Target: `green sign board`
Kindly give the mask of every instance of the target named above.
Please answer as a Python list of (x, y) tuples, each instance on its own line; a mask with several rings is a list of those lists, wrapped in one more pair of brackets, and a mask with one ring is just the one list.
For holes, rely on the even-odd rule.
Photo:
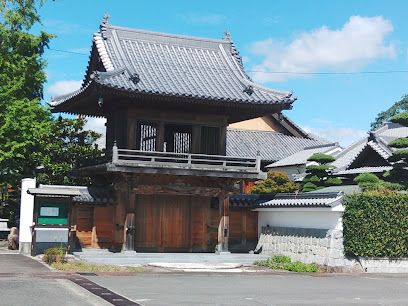
[(51, 203), (45, 202), (43, 203), (39, 203), (38, 208), (38, 218), (37, 220), (38, 224), (55, 225), (68, 225), (68, 203)]

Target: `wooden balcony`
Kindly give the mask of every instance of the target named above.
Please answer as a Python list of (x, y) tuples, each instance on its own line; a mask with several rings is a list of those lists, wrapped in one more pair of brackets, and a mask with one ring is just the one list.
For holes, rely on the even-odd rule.
[(112, 151), (112, 160), (109, 167), (111, 171), (137, 172), (142, 173), (156, 173), (182, 175), (193, 175), (212, 176), (260, 179), (267, 175), (260, 170), (261, 162), (260, 156), (253, 158), (232, 157), (228, 156), (197, 154), (181, 153), (148, 151), (121, 149), (114, 145)]

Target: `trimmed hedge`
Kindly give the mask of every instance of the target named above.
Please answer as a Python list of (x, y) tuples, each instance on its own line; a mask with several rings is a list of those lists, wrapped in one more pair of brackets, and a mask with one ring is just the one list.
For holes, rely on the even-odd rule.
[(344, 228), (343, 232), (345, 253), (348, 255), (370, 257), (408, 257), (408, 195), (389, 192), (377, 192), (373, 191), (350, 195), (345, 198), (345, 211), (343, 217), (343, 222)]

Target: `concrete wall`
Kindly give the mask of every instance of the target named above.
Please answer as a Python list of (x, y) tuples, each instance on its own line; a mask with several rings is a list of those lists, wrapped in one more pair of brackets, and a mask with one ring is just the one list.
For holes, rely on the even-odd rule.
[(272, 255), (281, 254), (289, 256), (294, 260), (333, 267), (353, 266), (356, 262), (346, 260), (344, 254), (342, 224), (342, 213), (343, 207), (339, 205), (334, 208), (312, 208), (304, 207), (294, 208), (258, 209), (259, 213), (258, 218), (258, 227), (260, 231), (260, 236), (257, 247), (258, 249), (262, 247), (262, 253)]
[(31, 254), (31, 246), (32, 238), (31, 227), (33, 223), (34, 197), (26, 192), (30, 188), (36, 188), (36, 180), (31, 178), (26, 178), (22, 180), (21, 192), (20, 211), (19, 239), (19, 253)]
[(333, 229), (337, 227), (341, 228), (341, 211), (319, 210), (314, 210), (311, 208), (306, 208), (303, 210), (298, 210), (294, 211), (293, 209), (286, 211), (265, 211), (259, 210), (258, 221), (258, 227), (259, 231), (263, 227), (268, 225), (270, 226), (285, 227), (325, 229)]

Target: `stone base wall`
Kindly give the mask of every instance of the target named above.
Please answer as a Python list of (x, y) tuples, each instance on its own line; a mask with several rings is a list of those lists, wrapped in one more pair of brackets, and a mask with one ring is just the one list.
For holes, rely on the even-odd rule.
[(391, 258), (372, 258), (360, 257), (359, 259), (363, 268), (365, 272), (372, 273), (408, 273), (408, 258), (397, 258), (399, 259)]
[(262, 227), (262, 231), (257, 246), (257, 250), (262, 249), (262, 254), (268, 254), (273, 255), (280, 254), (290, 256), (292, 260), (299, 261), (306, 263), (314, 263), (331, 267), (336, 267), (353, 265), (356, 263), (345, 258), (344, 254), (342, 230), (328, 229), (315, 229), (303, 228), (281, 227)]

